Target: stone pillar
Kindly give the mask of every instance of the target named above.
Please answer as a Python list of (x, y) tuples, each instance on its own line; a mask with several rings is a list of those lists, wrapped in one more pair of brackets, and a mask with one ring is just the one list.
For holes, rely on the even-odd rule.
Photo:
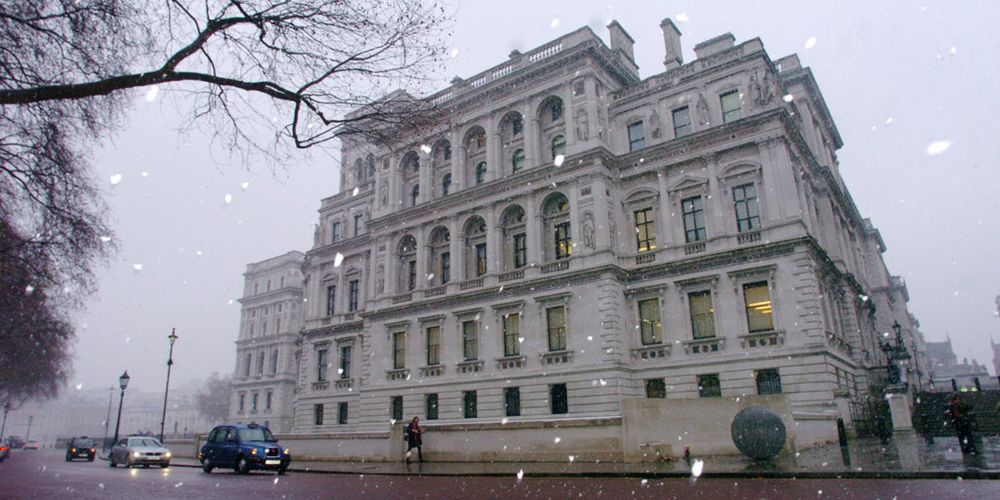
[(418, 153), (419, 164), (418, 179), (419, 186), (418, 203), (425, 203), (433, 199), (433, 167), (430, 154), (426, 153), (421, 149)]
[(500, 264), (500, 257), (501, 253), (500, 244), (499, 229), (494, 207), (488, 205), (484, 219), (486, 226), (487, 260), (487, 274), (497, 274), (503, 268)]
[(657, 236), (656, 240), (657, 248), (662, 249), (684, 241), (682, 233), (679, 241), (675, 236), (681, 233), (678, 232), (683, 230), (683, 221), (681, 216), (676, 219), (677, 223), (673, 223), (671, 216), (672, 212), (667, 173), (662, 169), (657, 172), (657, 176), (659, 191), (659, 202), (656, 225)]
[(569, 218), (571, 229), (571, 233), (572, 244), (571, 255), (576, 256), (582, 253), (584, 249), (582, 233), (582, 221), (579, 203), (579, 186), (571, 186), (565, 193), (569, 202), (570, 208)]
[(905, 392), (886, 393), (892, 417), (893, 427), (895, 431), (911, 432), (914, 430), (912, 424), (912, 417), (909, 394)]
[(725, 202), (729, 193), (724, 193), (719, 184), (717, 166), (715, 155), (710, 154), (705, 156), (707, 175), (709, 184), (707, 196), (703, 200), (703, 205), (705, 212), (707, 236), (709, 239), (727, 233), (726, 223), (727, 217), (731, 217), (732, 211)]
[(487, 139), (486, 143), (486, 158), (487, 166), (486, 181), (494, 180), (500, 177), (501, 173), (499, 169), (500, 165), (499, 159), (501, 147), (500, 142), (500, 136), (496, 121), (492, 115), (486, 117), (486, 129), (485, 131)]
[(612, 244), (609, 231), (610, 223), (610, 218), (614, 215), (609, 213), (609, 207), (606, 193), (607, 187), (606, 179), (598, 177), (593, 179), (591, 186), (594, 203), (592, 208), (594, 217), (595, 248), (595, 252), (604, 251), (610, 249)]
[(465, 168), (466, 156), (461, 134), (460, 130), (456, 127), (453, 127), (450, 132), (451, 149), (452, 153), (451, 160), (451, 167), (452, 181), (451, 192), (455, 192), (465, 187)]
[(413, 233), (416, 240), (416, 272), (415, 289), (421, 290), (427, 288), (427, 273), (428, 247), (427, 243), (428, 239), (424, 233), (426, 229), (422, 226), (417, 226)]
[(533, 113), (530, 117), (525, 119), (526, 127), (526, 162), (530, 168), (539, 167), (543, 162), (543, 155), (540, 146), (540, 121)]
[(400, 193), (402, 189), (400, 185), (401, 183), (399, 164), (399, 158), (396, 154), (390, 157), (390, 165), (388, 173), (389, 179), (389, 189), (388, 204), (387, 208), (389, 213), (393, 213), (397, 211), (401, 208), (400, 199), (401, 201)]

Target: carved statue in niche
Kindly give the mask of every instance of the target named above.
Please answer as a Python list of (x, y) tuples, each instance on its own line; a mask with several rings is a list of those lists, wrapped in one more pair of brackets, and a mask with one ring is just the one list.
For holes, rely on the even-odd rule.
[(757, 77), (756, 71), (750, 74), (749, 82), (748, 87), (750, 96), (752, 100), (754, 107), (759, 107), (762, 105), (761, 98), (761, 86)]
[(710, 124), (709, 111), (707, 101), (704, 94), (699, 94), (698, 100), (696, 104), (696, 114), (699, 125), (705, 126)]
[(605, 111), (603, 107), (598, 103), (597, 112), (597, 116), (598, 138), (603, 141), (605, 140), (605, 130), (604, 125), (606, 122), (605, 115)]
[(583, 234), (584, 244), (587, 249), (595, 249), (595, 233), (593, 215), (589, 211), (584, 213), (583, 218)]
[(582, 107), (577, 109), (575, 118), (576, 126), (576, 138), (580, 141), (586, 141), (589, 137), (589, 120), (587, 111)]
[(376, 296), (381, 296), (384, 290), (384, 268), (382, 265), (378, 265), (376, 272), (376, 279), (375, 288)]
[(653, 139), (660, 139), (661, 135), (661, 128), (660, 119), (659, 115), (655, 109), (653, 109), (650, 114), (649, 119), (649, 124), (651, 131), (651, 135)]
[(609, 230), (611, 238), (610, 240), (613, 247), (614, 247), (617, 240), (617, 232), (615, 218), (612, 212), (609, 218)]
[(321, 233), (320, 232), (320, 226), (319, 224), (315, 224), (314, 229), (314, 246), (319, 246), (320, 244)]
[(380, 200), (381, 206), (386, 206), (388, 203), (388, 186), (382, 184), (380, 188)]
[(761, 107), (770, 103), (775, 96), (774, 87), (775, 86), (770, 72), (765, 71), (761, 85), (759, 98)]

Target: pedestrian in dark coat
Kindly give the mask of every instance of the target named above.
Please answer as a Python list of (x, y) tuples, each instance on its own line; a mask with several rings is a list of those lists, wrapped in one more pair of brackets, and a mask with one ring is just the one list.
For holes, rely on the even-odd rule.
[(414, 416), (412, 420), (406, 427), (404, 434), (404, 438), (406, 439), (408, 446), (406, 454), (406, 463), (409, 463), (412, 449), (416, 448), (418, 453), (419, 460), (422, 464), (424, 461), (422, 454), (422, 438), (423, 430), (419, 423), (419, 417)]
[(973, 432), (973, 425), (972, 405), (956, 393), (953, 397), (950, 403), (950, 417), (960, 443), (960, 447), (963, 453), (978, 453), (977, 444)]

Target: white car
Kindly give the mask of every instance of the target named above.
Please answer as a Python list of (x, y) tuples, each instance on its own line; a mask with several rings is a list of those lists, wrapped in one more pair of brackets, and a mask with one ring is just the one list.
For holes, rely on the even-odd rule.
[(171, 456), (170, 450), (163, 446), (157, 438), (144, 436), (133, 436), (121, 440), (112, 447), (110, 458), (110, 468), (121, 464), (131, 467), (137, 465), (158, 465), (163, 468), (169, 467)]
[(36, 450), (40, 449), (40, 444), (35, 440), (28, 440), (23, 446), (24, 451), (25, 450)]

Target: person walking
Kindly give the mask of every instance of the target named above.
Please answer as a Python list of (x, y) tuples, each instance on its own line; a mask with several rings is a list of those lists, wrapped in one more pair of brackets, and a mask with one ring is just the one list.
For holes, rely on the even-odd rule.
[(419, 461), (422, 463), (424, 462), (422, 455), (422, 438), (423, 430), (419, 423), (419, 417), (415, 416), (412, 420), (406, 427), (404, 433), (404, 438), (407, 442), (406, 463), (409, 464), (412, 451), (415, 447), (417, 449)]

